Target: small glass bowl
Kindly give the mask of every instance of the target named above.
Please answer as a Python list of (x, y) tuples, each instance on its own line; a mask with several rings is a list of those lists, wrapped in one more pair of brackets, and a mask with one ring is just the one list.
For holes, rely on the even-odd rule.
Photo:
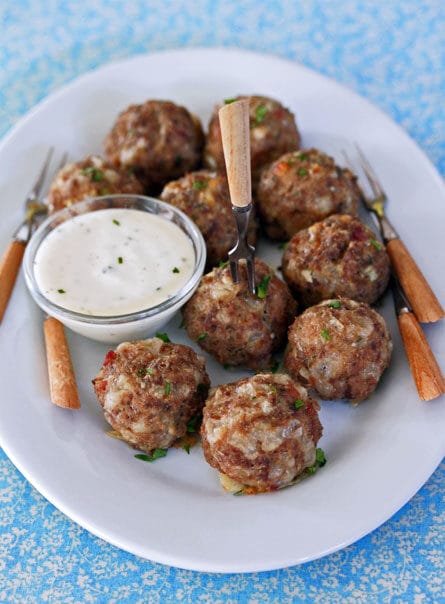
[[(135, 195), (124, 195), (118, 194), (89, 199), (74, 204), (53, 214), (44, 221), (35, 232), (27, 246), (24, 258), (24, 273), (27, 286), (33, 298), (45, 313), (60, 320), (65, 326), (86, 337), (98, 341), (115, 344), (120, 342), (148, 337), (154, 334), (171, 319), (174, 314), (183, 306), (192, 295), (197, 287), (204, 270), (206, 259), (206, 246), (200, 231), (191, 219), (175, 207), (151, 197)], [(72, 311), (56, 304), (47, 298), (39, 288), (34, 273), (35, 257), (40, 244), (52, 230), (63, 222), (75, 216), (108, 208), (118, 208), (133, 209), (157, 215), (177, 225), (190, 238), (195, 254), (194, 270), (188, 282), (175, 294), (166, 300), (154, 306), (133, 313), (111, 316), (97, 316)]]

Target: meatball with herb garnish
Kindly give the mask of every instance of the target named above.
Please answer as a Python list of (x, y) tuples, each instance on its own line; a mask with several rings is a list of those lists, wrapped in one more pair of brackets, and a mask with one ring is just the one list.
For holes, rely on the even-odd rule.
[(185, 108), (170, 101), (150, 100), (140, 105), (131, 105), (119, 115), (104, 143), (106, 157), (112, 164), (132, 170), (144, 185), (147, 193), (157, 194), (164, 184), (183, 175), (200, 165), (204, 136), (200, 120)]
[(283, 277), (296, 297), (305, 306), (313, 305), (325, 299), (341, 296), (370, 304), (374, 303), (383, 293), (387, 287), (390, 275), (390, 262), (384, 245), (376, 240), (374, 233), (356, 218), (345, 214), (331, 216), (295, 234), (290, 241), (283, 255), (282, 264)]
[(219, 471), (222, 486), (232, 492), (249, 494), (271, 491), (287, 486), (306, 473), (312, 473), (325, 462), (322, 450), (316, 448), (322, 433), (322, 427), (318, 416), (319, 404), (309, 396), (305, 388), (286, 375), (263, 373), (241, 379), (236, 382), (219, 386), (211, 391), (203, 412), (201, 434), (204, 454), (208, 463)]
[(143, 193), (142, 185), (130, 170), (116, 168), (97, 155), (91, 155), (81, 161), (65, 165), (54, 177), (48, 192), (48, 202), (49, 214), (62, 209), (84, 199), (113, 194), (139, 194)]
[(284, 360), (285, 370), (294, 378), (325, 400), (341, 399), (350, 401), (355, 404), (369, 397), (374, 391), (385, 369), (389, 366), (392, 349), (392, 344), (386, 324), (382, 316), (365, 303), (343, 298), (324, 301), (309, 308), (297, 317), (289, 329), (288, 337), (289, 341)]
[[(293, 113), (287, 109), (279, 102), (271, 98), (263, 96), (238, 96), (231, 99), (227, 99), (223, 102), (227, 103), (247, 98), (249, 99), (250, 130), (250, 146), (252, 173), (254, 184), (258, 179), (261, 168), (288, 151), (298, 149), (300, 145), (300, 135), (298, 131)], [(204, 153), (204, 163), (207, 167), (225, 172), (225, 166), (218, 112), (220, 107), (216, 106), (210, 120)]]
[(333, 158), (315, 149), (286, 153), (263, 170), (256, 194), (260, 220), (264, 227), (266, 233), (271, 239), (282, 240), (289, 239), (298, 231), (333, 214), (357, 214), (361, 192), (357, 184), (357, 179), (348, 169), (338, 167)]
[[(173, 205), (189, 216), (196, 224), (202, 233), (205, 241), (207, 250), (207, 266), (211, 268), (227, 258), (228, 251), (233, 247), (236, 241), (237, 233), (236, 225), (233, 214), (227, 180), (225, 176), (208, 170), (203, 170), (190, 173), (179, 179), (168, 183), (164, 188), (160, 197), (164, 201)], [(249, 242), (254, 245), (256, 240), (256, 221), (251, 219), (249, 227)]]
[(95, 391), (104, 412), (105, 418), (120, 438), (135, 448), (150, 453), (168, 448), (178, 439), (186, 435), (187, 427), (201, 412), (206, 398), (210, 383), (205, 367), (205, 361), (188, 346), (171, 343), (163, 333), (160, 337), (139, 341), (122, 343), (114, 350), (109, 351), (98, 375), (93, 381)]
[(272, 355), (284, 346), (288, 326), (294, 318), (296, 310), (296, 303), (285, 283), (276, 276), (273, 269), (260, 259), (255, 259), (256, 282), (257, 286), (255, 296), (248, 291), (245, 261), (240, 261), (240, 282), (235, 284), (232, 280), (229, 266), (217, 267), (203, 277), (193, 296), (183, 308), (183, 321), (189, 335), (200, 346), (215, 357), (221, 364), (235, 366), (242, 365), (254, 369), (269, 368), (272, 363)]

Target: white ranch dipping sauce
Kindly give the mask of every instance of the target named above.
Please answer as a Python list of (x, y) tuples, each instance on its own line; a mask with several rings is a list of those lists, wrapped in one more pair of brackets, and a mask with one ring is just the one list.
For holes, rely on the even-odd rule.
[(195, 262), (195, 255), (192, 243), (185, 233), (176, 225), (157, 215), (132, 209), (104, 209), (76, 216), (59, 225), (43, 240), (36, 253), (34, 268), (36, 281), (40, 289), (48, 299), (66, 309), (93, 316), (110, 316), (128, 314), (152, 307), (168, 299), (183, 287), (192, 275)]

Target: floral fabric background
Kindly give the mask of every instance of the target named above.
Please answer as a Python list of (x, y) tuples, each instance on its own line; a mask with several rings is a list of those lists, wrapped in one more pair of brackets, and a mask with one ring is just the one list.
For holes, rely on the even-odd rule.
[[(387, 112), (424, 150), (443, 176), (445, 172), (445, 4), (440, 0), (393, 0), (385, 3), (367, 0), (280, 2), (199, 0), (170, 2), (134, 0), (125, 4), (114, 0), (91, 0), (87, 3), (56, 0), (4, 0), (0, 5), (0, 133), (1, 137), (38, 101), (82, 73), (114, 59), (170, 48), (217, 46), (239, 47), (274, 54), (299, 62), (345, 84)], [(277, 602), (376, 602), (443, 602), (445, 567), (445, 463), (440, 466), (427, 483), (403, 509), (376, 531), (340, 552), (298, 567), (263, 573), (220, 575), (180, 570), (140, 559), (96, 538), (64, 516), (31, 487), (0, 450), (0, 602)]]

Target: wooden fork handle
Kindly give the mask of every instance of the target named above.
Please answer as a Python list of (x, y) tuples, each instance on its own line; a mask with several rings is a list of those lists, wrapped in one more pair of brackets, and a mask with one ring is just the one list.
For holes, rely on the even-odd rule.
[(413, 313), (409, 312), (399, 314), (398, 319), (399, 328), (403, 341), (406, 353), (417, 390), (421, 399), (427, 401), (434, 399), (445, 393), (445, 382), (444, 377), (431, 349), (422, 329)]
[(63, 325), (57, 319), (50, 317), (44, 321), (44, 330), (46, 349), (49, 380), (51, 401), (56, 405), (65, 408), (72, 409), (76, 409), (80, 408), (80, 402), (73, 368), (70, 353), (66, 339)]
[(424, 323), (432, 323), (444, 318), (445, 313), (438, 300), (428, 284), (424, 276), (407, 249), (400, 239), (392, 239), (385, 244), (393, 267), (415, 314), (419, 322)]
[(251, 179), (249, 102), (246, 98), (225, 105), (219, 109), (219, 113), (222, 141), (229, 187), (232, 204), (236, 207), (243, 208), (251, 204)]
[(12, 241), (8, 246), (0, 262), (0, 323), (2, 320), (6, 309), (20, 268), (26, 244), (20, 241)]

